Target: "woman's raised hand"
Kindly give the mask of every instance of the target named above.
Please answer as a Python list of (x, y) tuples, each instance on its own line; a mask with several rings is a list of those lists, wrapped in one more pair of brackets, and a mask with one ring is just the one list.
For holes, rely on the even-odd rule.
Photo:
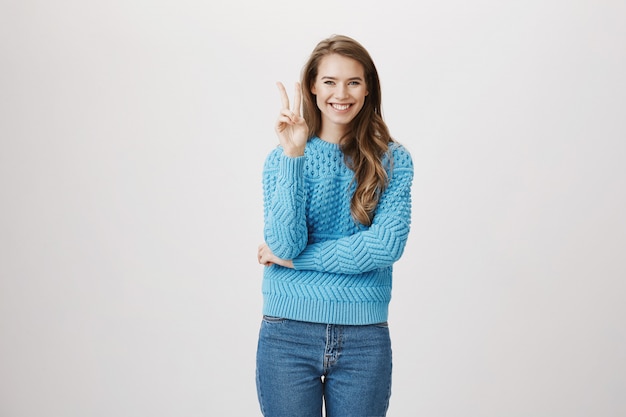
[(292, 157), (303, 156), (305, 147), (308, 138), (308, 127), (305, 120), (300, 114), (301, 98), (301, 86), (296, 82), (293, 109), (290, 109), (288, 96), (283, 83), (277, 82), (281, 97), (282, 107), (276, 123), (275, 129), (281, 145), (286, 155)]

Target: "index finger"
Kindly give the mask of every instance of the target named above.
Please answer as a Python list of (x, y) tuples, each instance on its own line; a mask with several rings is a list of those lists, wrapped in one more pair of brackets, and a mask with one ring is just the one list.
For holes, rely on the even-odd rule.
[(299, 82), (296, 82), (295, 85), (294, 106), (293, 112), (297, 115), (299, 116), (300, 114), (300, 110), (302, 95), (301, 86)]
[(289, 109), (289, 99), (286, 90), (284, 86), (281, 82), (276, 82), (277, 86), (278, 86), (281, 98), (282, 105), (282, 109)]

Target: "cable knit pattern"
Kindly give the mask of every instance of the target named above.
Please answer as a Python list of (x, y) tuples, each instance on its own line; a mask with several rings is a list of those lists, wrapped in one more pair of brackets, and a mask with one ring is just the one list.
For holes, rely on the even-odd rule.
[(409, 152), (397, 143), (390, 143), (391, 160), (384, 158), (390, 181), (378, 204), (372, 225), (368, 227), (356, 224), (350, 214), (350, 199), (355, 188), (353, 173), (344, 163), (343, 154), (338, 146), (313, 137), (307, 144), (304, 156), (295, 158), (286, 157), (280, 147), (273, 150), (266, 159), (263, 173), (265, 240), (274, 254), (284, 259), (293, 259), (294, 269), (285, 268), (275, 265), (265, 268), (263, 284), (264, 305), (263, 314), (311, 322), (357, 325), (386, 322), (392, 286), (392, 265), (403, 253), (410, 227), (413, 166)]

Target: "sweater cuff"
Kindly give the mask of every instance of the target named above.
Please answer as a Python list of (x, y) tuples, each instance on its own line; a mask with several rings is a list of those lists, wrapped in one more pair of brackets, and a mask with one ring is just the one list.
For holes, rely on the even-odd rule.
[(293, 180), (303, 175), (304, 168), (305, 158), (304, 156), (296, 157), (290, 157), (283, 154), (281, 157), (279, 165), (279, 177), (284, 179), (288, 181)]
[(319, 270), (321, 260), (315, 255), (315, 251), (308, 247), (307, 246), (296, 258), (292, 259), (293, 265), (295, 270)]

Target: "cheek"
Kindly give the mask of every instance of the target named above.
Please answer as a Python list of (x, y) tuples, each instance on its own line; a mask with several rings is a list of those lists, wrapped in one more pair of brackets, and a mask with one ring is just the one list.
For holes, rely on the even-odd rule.
[(317, 106), (317, 107), (321, 109), (323, 106), (324, 102), (323, 98), (322, 100), (319, 95), (316, 95), (315, 98)]

